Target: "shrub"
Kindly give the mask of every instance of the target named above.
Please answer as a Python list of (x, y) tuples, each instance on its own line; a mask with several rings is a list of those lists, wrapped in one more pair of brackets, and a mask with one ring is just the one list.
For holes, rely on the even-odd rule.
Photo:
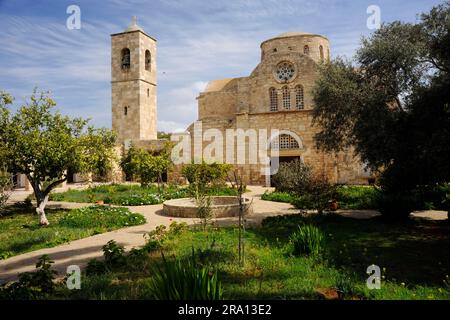
[(72, 210), (68, 213), (60, 220), (59, 225), (74, 228), (103, 228), (107, 229), (131, 226), (143, 224), (146, 222), (145, 218), (140, 214), (132, 213), (126, 208), (121, 208), (105, 206), (96, 206), (98, 205)]
[(105, 263), (96, 259), (91, 259), (88, 263), (86, 267), (86, 275), (90, 276), (91, 275), (99, 275), (104, 274), (108, 272), (108, 270)]
[[(293, 199), (289, 201), (293, 203), (297, 208), (304, 209), (314, 209), (321, 213), (329, 206), (329, 201), (333, 199), (336, 195), (336, 187), (330, 183), (325, 176), (318, 175), (314, 175), (310, 166), (306, 165), (299, 159), (286, 163), (281, 163), (278, 172), (272, 178), (272, 180), (277, 192), (285, 192), (294, 195)], [(284, 196), (283, 198), (278, 199), (282, 201), (287, 200)]]
[(55, 262), (50, 259), (48, 255), (42, 255), (39, 259), (36, 265), (36, 272), (29, 272), (20, 274), (18, 281), (5, 285), (0, 288), (0, 300), (4, 299), (13, 300), (19, 300), (42, 299), (55, 292), (55, 285), (54, 280), (57, 273), (56, 271), (51, 269), (51, 265)]
[(156, 194), (152, 193), (131, 193), (127, 194), (113, 194), (109, 195), (104, 198), (104, 203), (109, 204), (115, 204), (127, 206), (133, 206), (152, 205), (159, 204), (165, 201), (165, 199), (163, 195)]
[(146, 244), (144, 245), (144, 249), (148, 251), (150, 251), (162, 247), (163, 243), (166, 239), (168, 234), (166, 226), (162, 225), (155, 227), (155, 230), (153, 230), (144, 235), (144, 237), (146, 240)]
[(324, 236), (321, 230), (315, 226), (311, 224), (303, 224), (305, 225), (299, 226), (298, 230), (291, 235), (290, 240), (293, 245), (293, 249), (292, 253), (296, 256), (305, 255), (318, 255), (323, 251), (324, 247)]
[(280, 192), (287, 192), (299, 194), (305, 192), (308, 186), (310, 180), (312, 176), (312, 171), (310, 166), (306, 165), (300, 160), (296, 159), (296, 160), (289, 162), (280, 164), (278, 171), (275, 175), (272, 176), (272, 182), (276, 190)]
[(377, 196), (379, 191), (375, 187), (371, 186), (352, 186), (342, 185), (342, 186), (337, 187), (336, 193), (337, 191), (336, 199), (338, 202), (340, 208), (351, 209), (375, 209), (377, 204), (376, 203)]
[(165, 150), (159, 154), (155, 154), (147, 150), (131, 147), (121, 162), (121, 166), (126, 174), (138, 177), (142, 186), (148, 186), (157, 180), (158, 186), (162, 181), (162, 175), (170, 169), (172, 165), (170, 158), (165, 152)]
[(174, 221), (170, 224), (169, 229), (169, 236), (174, 237), (172, 236), (177, 236), (183, 234), (187, 229), (188, 231), (188, 227), (187, 223), (183, 222), (179, 223), (175, 221)]
[(338, 294), (339, 299), (343, 299), (351, 297), (355, 292), (355, 288), (353, 280), (350, 276), (344, 273), (338, 276), (336, 280), (335, 287), (336, 290)]
[(193, 164), (184, 165), (182, 169), (182, 175), (187, 179), (190, 184), (200, 184), (205, 186), (210, 184), (215, 185), (222, 185), (225, 183), (228, 173), (231, 169), (231, 165), (227, 164), (212, 163), (210, 164), (203, 161), (203, 162), (199, 164), (191, 163)]
[(295, 201), (296, 197), (287, 192), (271, 192), (265, 191), (263, 195), (261, 197), (262, 200), (278, 202), (288, 203), (292, 203)]
[(95, 259), (89, 260), (86, 270), (87, 275), (94, 275), (103, 274), (114, 270), (126, 266), (127, 262), (127, 258), (125, 255), (125, 251), (123, 246), (118, 244), (113, 240), (110, 240), (107, 244), (102, 247), (104, 259), (104, 261), (100, 261)]
[(379, 193), (377, 200), (377, 207), (383, 217), (392, 220), (407, 219), (417, 206), (418, 206), (416, 197), (410, 193), (400, 192), (394, 193), (390, 193), (383, 191)]
[(325, 176), (314, 176), (310, 178), (308, 185), (302, 194), (298, 193), (297, 198), (293, 202), (294, 206), (300, 209), (312, 209), (316, 210), (320, 214), (329, 207), (329, 203), (332, 199), (336, 198), (336, 186), (329, 183)]
[(153, 298), (159, 300), (219, 300), (223, 298), (223, 293), (221, 284), (216, 273), (211, 272), (208, 267), (200, 267), (197, 265), (194, 253), (191, 258), (186, 261), (176, 259), (172, 261), (167, 261), (163, 254), (163, 260), (162, 267), (155, 267), (153, 271), (154, 275), (150, 284), (150, 291)]
[(126, 261), (124, 253), (125, 253), (124, 247), (121, 245), (117, 244), (114, 240), (110, 240), (106, 245), (104, 245), (102, 249), (104, 254), (104, 261), (107, 267), (112, 268), (118, 267), (124, 265)]

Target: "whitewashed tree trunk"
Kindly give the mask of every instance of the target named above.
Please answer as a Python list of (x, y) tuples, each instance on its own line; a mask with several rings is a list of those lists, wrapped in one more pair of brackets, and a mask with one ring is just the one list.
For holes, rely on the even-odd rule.
[(44, 190), (41, 189), (41, 183), (38, 179), (34, 179), (30, 174), (26, 176), (30, 182), (32, 187), (33, 187), (34, 193), (37, 203), (36, 213), (38, 214), (41, 226), (48, 226), (49, 222), (46, 216), (44, 211), (49, 199), (50, 192), (60, 184), (66, 181), (67, 177), (62, 178), (64, 179), (57, 180), (52, 183)]
[(39, 215), (40, 225), (45, 226), (49, 225), (49, 222), (45, 214), (45, 212), (44, 210), (46, 205), (48, 201), (49, 195), (47, 194), (48, 195), (43, 195), (43, 198), (39, 199), (38, 202), (38, 206), (36, 209), (37, 214)]

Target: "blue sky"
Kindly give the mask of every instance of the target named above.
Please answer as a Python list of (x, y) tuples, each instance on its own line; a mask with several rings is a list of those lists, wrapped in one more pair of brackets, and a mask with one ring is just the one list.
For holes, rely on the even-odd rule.
[[(92, 123), (98, 126), (111, 127), (110, 60), (110, 34), (121, 32), (130, 24), (132, 15), (138, 16), (138, 23), (150, 35), (158, 39), (158, 130), (173, 132), (183, 130), (196, 119), (197, 111), (196, 97), (209, 80), (249, 75), (259, 62), (260, 56), (259, 46), (262, 41), (287, 31), (302, 31), (322, 34), (328, 37), (331, 43), (331, 56), (352, 56), (359, 43), (361, 36), (371, 34), (365, 23), (368, 17), (366, 10), (369, 5), (378, 5), (381, 10), (381, 20), (386, 23), (395, 20), (417, 22), (417, 14), (429, 10), (432, 6), (443, 2), (435, 0), (240, 0), (120, 0), (101, 1), (31, 0), (0, 0), (0, 89), (8, 91), (16, 98), (15, 106), (23, 104), (35, 86), (43, 90), (50, 90), (60, 110), (65, 114), (92, 118)], [(66, 29), (67, 7), (74, 4), (81, 8), (81, 30), (70, 30)]]

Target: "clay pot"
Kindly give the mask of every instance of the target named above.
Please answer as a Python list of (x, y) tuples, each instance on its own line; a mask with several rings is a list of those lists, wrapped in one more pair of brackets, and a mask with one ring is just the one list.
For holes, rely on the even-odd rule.
[(337, 200), (333, 200), (332, 201), (331, 200), (329, 204), (329, 208), (331, 211), (335, 211), (337, 210), (339, 206)]

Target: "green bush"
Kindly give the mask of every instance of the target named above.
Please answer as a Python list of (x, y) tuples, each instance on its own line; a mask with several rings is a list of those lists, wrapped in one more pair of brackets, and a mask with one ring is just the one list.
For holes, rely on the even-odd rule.
[(162, 176), (172, 167), (172, 163), (168, 154), (169, 146), (167, 143), (163, 151), (156, 153), (144, 149), (136, 148), (133, 146), (129, 149), (122, 159), (121, 166), (124, 172), (128, 175), (135, 177), (137, 177), (143, 187), (148, 186), (156, 181), (158, 184), (162, 183)]
[(416, 197), (419, 202), (419, 207), (416, 209), (429, 210), (437, 210), (450, 211), (450, 185), (445, 184), (443, 185), (439, 185), (428, 187), (422, 187), (418, 189), (413, 191), (414, 196)]
[(287, 200), (296, 206), (301, 209), (314, 209), (321, 213), (329, 206), (329, 202), (335, 198), (336, 194), (336, 186), (330, 183), (325, 176), (318, 175), (314, 175), (310, 166), (305, 164), (300, 160), (297, 159), (287, 163), (281, 163), (278, 172), (271, 178), (277, 192), (290, 193), (288, 194), (294, 195), (295, 199), (289, 199), (288, 197), (284, 197), (277, 199), (282, 201)]
[(164, 196), (156, 194), (150, 193), (145, 194), (115, 194), (109, 195), (104, 198), (104, 203), (109, 204), (118, 204), (126, 206), (133, 206), (152, 205), (159, 204), (165, 201)]
[(93, 259), (89, 261), (86, 270), (86, 275), (95, 275), (104, 274), (124, 267), (128, 264), (127, 257), (125, 254), (125, 250), (123, 246), (118, 244), (115, 240), (110, 240), (107, 244), (102, 247), (104, 259), (103, 261)]
[(161, 267), (155, 267), (153, 271), (153, 276), (150, 285), (150, 291), (153, 298), (159, 300), (221, 300), (223, 296), (222, 286), (218, 278), (217, 273), (213, 272), (207, 267), (199, 267), (196, 261), (194, 253), (188, 261), (176, 259), (172, 261), (167, 261), (163, 254), (163, 262)]
[[(331, 195), (338, 203), (340, 209), (376, 209), (379, 192), (374, 186), (353, 186), (341, 185), (335, 187), (335, 195)], [(263, 200), (279, 202), (290, 203), (300, 209), (312, 209), (312, 205), (309, 201), (309, 197), (302, 197), (307, 194), (296, 196), (295, 194), (287, 192), (281, 192), (275, 191), (273, 192), (265, 192), (261, 198)]]
[(344, 271), (340, 271), (344, 273), (340, 273), (336, 280), (335, 284), (335, 288), (338, 294), (339, 299), (344, 299), (349, 298), (353, 295), (355, 294), (355, 287), (354, 282), (351, 276), (347, 275)]
[(293, 250), (292, 252), (295, 256), (306, 255), (319, 255), (324, 249), (324, 236), (321, 230), (315, 226), (311, 224), (305, 224), (297, 228), (299, 229), (291, 235), (290, 240), (293, 246)]
[(166, 226), (162, 225), (158, 226), (153, 230), (144, 235), (146, 242), (143, 249), (146, 251), (150, 251), (161, 248), (166, 240), (169, 238), (173, 238), (182, 234), (188, 229), (188, 225), (185, 222), (179, 223), (175, 221), (170, 224), (168, 231)]
[[(95, 203), (96, 201), (103, 200), (105, 204), (111, 204), (125, 206), (135, 206), (160, 204), (167, 200), (187, 197), (191, 194), (187, 187), (182, 188), (170, 185), (160, 189), (155, 186), (142, 187), (138, 185), (116, 185), (106, 185), (98, 186), (84, 190), (71, 190), (60, 193), (50, 193), (50, 200), (55, 201), (63, 201), (85, 203)], [(237, 195), (237, 190), (221, 185), (209, 185), (205, 191), (208, 195), (222, 196), (225, 195)]]
[(145, 240), (146, 238), (146, 242), (143, 248), (147, 251), (151, 251), (162, 247), (163, 244), (167, 237), (168, 233), (166, 226), (162, 225), (155, 227), (155, 230), (153, 230), (144, 235)]
[(104, 261), (100, 261), (96, 259), (91, 259), (88, 263), (86, 267), (86, 275), (90, 276), (93, 275), (99, 275), (104, 274), (108, 272), (108, 269)]
[(284, 163), (280, 163), (278, 171), (275, 175), (272, 176), (272, 182), (277, 192), (286, 192), (298, 194), (305, 192), (308, 186), (309, 182), (312, 177), (312, 170), (310, 166), (306, 165), (300, 160), (296, 159), (296, 160), (289, 162)]
[(56, 271), (51, 269), (51, 265), (55, 262), (50, 259), (48, 255), (43, 255), (38, 260), (36, 267), (37, 270), (33, 272), (20, 273), (18, 281), (0, 287), (0, 300), (19, 300), (44, 299), (55, 292), (55, 285), (54, 280), (57, 273)]
[(113, 240), (111, 240), (105, 245), (104, 245), (102, 249), (104, 254), (104, 263), (105, 263), (107, 267), (112, 268), (119, 267), (125, 265), (126, 261), (124, 246), (117, 244), (117, 242)]
[(223, 184), (226, 180), (228, 173), (231, 169), (231, 165), (227, 164), (212, 163), (210, 164), (203, 161), (199, 164), (195, 163), (184, 165), (182, 169), (182, 175), (187, 179), (190, 184), (198, 182), (205, 185), (212, 184), (219, 185)]
[(375, 187), (371, 186), (350, 186), (345, 185), (337, 187), (336, 201), (337, 200), (340, 208), (345, 209), (375, 209), (377, 205), (376, 201), (379, 191)]
[(379, 193), (377, 201), (377, 207), (380, 212), (384, 218), (391, 220), (400, 220), (408, 218), (411, 213), (419, 206), (417, 199), (412, 193), (401, 192), (395, 193), (389, 193), (385, 191)]
[(296, 197), (287, 192), (271, 192), (265, 191), (263, 195), (261, 197), (262, 200), (287, 203), (292, 203), (295, 201)]
[(59, 223), (62, 226), (74, 228), (101, 228), (108, 229), (138, 225), (143, 224), (147, 221), (145, 219), (141, 214), (132, 213), (126, 208), (121, 208), (105, 206), (98, 206), (93, 206), (72, 210), (61, 219)]

